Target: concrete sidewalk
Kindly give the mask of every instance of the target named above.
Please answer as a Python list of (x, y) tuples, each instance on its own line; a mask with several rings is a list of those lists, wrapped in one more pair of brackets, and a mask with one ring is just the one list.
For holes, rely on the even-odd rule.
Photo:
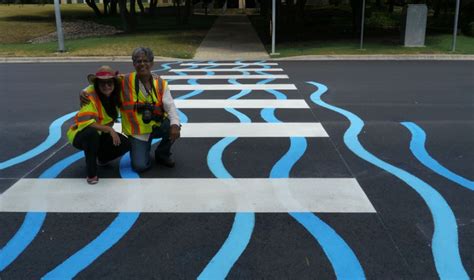
[(265, 60), (270, 58), (263, 45), (246, 15), (221, 15), (216, 21), (197, 50), (194, 59), (199, 60)]

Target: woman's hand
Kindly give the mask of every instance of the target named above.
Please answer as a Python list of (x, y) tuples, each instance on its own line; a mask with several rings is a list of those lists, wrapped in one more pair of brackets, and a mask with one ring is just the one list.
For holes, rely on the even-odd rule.
[(110, 128), (109, 133), (111, 136), (113, 141), (113, 145), (115, 146), (119, 146), (121, 143), (120, 137), (119, 136), (117, 132), (111, 127)]

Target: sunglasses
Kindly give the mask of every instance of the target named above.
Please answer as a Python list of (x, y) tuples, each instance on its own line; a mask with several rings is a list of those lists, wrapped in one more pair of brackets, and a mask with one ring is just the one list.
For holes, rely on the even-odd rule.
[(113, 86), (114, 85), (114, 81), (113, 79), (105, 80), (101, 80), (99, 79), (98, 81), (99, 85)]

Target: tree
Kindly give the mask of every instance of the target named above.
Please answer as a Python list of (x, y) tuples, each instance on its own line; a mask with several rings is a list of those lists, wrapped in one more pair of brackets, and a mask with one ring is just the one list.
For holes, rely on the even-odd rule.
[(94, 0), (86, 0), (87, 5), (92, 8), (95, 14), (100, 17), (101, 15), (102, 17), (102, 14), (96, 4)]

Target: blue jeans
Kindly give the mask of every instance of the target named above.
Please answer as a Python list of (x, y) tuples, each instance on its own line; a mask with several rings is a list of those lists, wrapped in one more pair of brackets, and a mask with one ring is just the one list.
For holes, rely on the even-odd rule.
[(132, 169), (137, 172), (141, 172), (145, 171), (151, 167), (150, 152), (152, 143), (152, 139), (158, 138), (162, 138), (159, 144), (155, 150), (155, 158), (168, 158), (171, 154), (170, 150), (173, 143), (169, 138), (170, 123), (169, 119), (164, 119), (160, 127), (154, 127), (152, 132), (149, 137), (148, 141), (143, 141), (129, 136), (131, 147), (130, 153)]

